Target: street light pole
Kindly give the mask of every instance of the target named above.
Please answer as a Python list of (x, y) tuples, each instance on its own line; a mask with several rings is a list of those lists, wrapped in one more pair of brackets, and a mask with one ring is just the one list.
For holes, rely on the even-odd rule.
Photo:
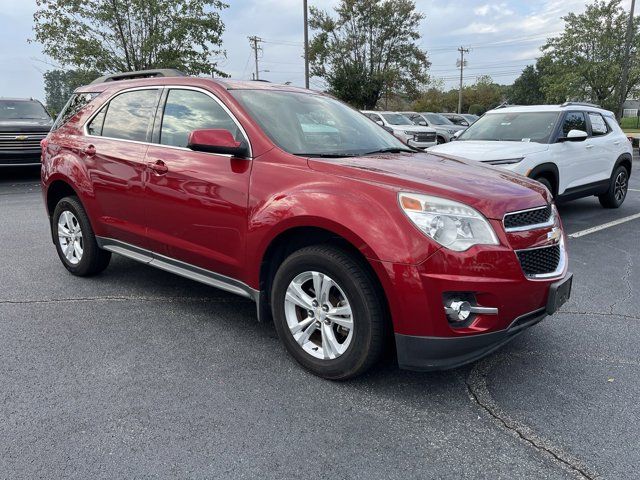
[(308, 9), (307, 0), (303, 0), (304, 16), (304, 49), (305, 71), (305, 88), (309, 90), (309, 56), (308, 33)]
[(619, 121), (622, 117), (624, 112), (624, 103), (626, 99), (626, 93), (628, 82), (628, 76), (630, 65), (630, 53), (634, 30), (633, 24), (635, 5), (635, 0), (632, 0), (630, 12), (627, 27), (625, 45), (625, 49), (620, 87), (619, 107), (617, 112)]

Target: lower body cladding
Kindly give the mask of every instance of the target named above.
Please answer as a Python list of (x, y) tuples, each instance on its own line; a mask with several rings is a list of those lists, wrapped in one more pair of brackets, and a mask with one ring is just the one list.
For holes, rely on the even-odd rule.
[(400, 265), (377, 261), (374, 266), (383, 282), (394, 323), (395, 341), (399, 366), (404, 369), (426, 371), (454, 368), (476, 360), (492, 352), (557, 310), (570, 296), (573, 275), (566, 271), (566, 264), (561, 267), (562, 271), (550, 278), (536, 279), (525, 276), (515, 251), (501, 247), (482, 250), (473, 248), (466, 252), (449, 252), (442, 249), (420, 265)]
[(411, 139), (406, 142), (408, 146), (422, 150), (425, 150), (430, 147), (437, 145), (437, 141), (435, 139), (432, 141), (424, 142), (412, 140)]

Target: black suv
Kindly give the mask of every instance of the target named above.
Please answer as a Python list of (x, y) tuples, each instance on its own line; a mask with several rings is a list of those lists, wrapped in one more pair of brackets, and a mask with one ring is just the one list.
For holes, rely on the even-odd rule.
[(39, 165), (41, 153), (40, 141), (46, 137), (52, 126), (53, 121), (46, 109), (39, 101), (32, 99), (16, 99), (0, 98), (0, 166), (21, 165)]

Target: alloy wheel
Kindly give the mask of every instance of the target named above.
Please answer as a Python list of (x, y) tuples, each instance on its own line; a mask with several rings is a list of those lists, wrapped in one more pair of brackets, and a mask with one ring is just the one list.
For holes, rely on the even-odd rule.
[(316, 271), (306, 271), (296, 276), (290, 283), (287, 289), (284, 302), (286, 320), (291, 334), (304, 351), (315, 358), (326, 360), (336, 359), (345, 353), (352, 341), (354, 328), (354, 322), (351, 306), (342, 288), (331, 278), (327, 275)]
[(621, 171), (616, 178), (614, 188), (614, 195), (617, 202), (622, 202), (626, 195), (628, 187), (628, 179), (626, 171)]
[(72, 265), (76, 265), (81, 261), (83, 254), (83, 236), (80, 224), (76, 216), (71, 211), (65, 210), (60, 215), (58, 219), (58, 239), (60, 248), (66, 259)]

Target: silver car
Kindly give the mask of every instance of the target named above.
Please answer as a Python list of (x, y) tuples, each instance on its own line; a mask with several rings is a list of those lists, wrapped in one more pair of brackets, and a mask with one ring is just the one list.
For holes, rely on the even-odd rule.
[(362, 113), (380, 125), (389, 130), (399, 139), (409, 146), (423, 150), (437, 144), (437, 133), (435, 129), (420, 125), (417, 125), (404, 115), (398, 112), (382, 111), (362, 111)]

